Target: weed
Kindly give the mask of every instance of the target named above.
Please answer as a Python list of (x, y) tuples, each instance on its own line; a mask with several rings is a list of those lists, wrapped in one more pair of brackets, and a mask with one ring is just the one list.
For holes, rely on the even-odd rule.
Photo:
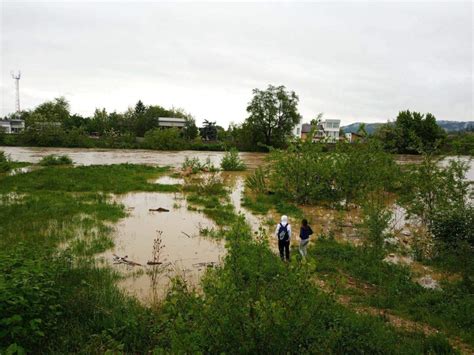
[(234, 148), (226, 152), (223, 158), (222, 157), (221, 166), (222, 170), (227, 171), (241, 171), (246, 169), (246, 165), (244, 163), (240, 158), (238, 154), (238, 151)]
[(40, 160), (39, 165), (45, 166), (66, 165), (72, 165), (73, 163), (72, 159), (66, 155), (56, 155), (52, 154), (54, 155), (49, 155), (45, 156)]
[(264, 169), (260, 167), (256, 168), (254, 172), (246, 177), (245, 182), (245, 187), (254, 192), (258, 194), (261, 194), (266, 192), (267, 191), (267, 187), (266, 176)]

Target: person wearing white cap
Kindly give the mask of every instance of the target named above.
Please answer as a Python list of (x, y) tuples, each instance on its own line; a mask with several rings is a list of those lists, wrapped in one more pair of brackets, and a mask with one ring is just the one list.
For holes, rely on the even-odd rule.
[(280, 223), (276, 226), (275, 234), (278, 240), (278, 245), (279, 249), (280, 257), (283, 260), (289, 261), (290, 257), (289, 252), (290, 241), (291, 235), (291, 226), (288, 222), (288, 218), (286, 215), (282, 215)]

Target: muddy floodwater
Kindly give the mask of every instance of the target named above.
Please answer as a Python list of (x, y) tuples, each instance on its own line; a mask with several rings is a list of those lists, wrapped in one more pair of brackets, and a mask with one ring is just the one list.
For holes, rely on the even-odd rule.
[[(119, 284), (126, 292), (135, 296), (145, 303), (152, 303), (162, 298), (165, 294), (172, 277), (179, 276), (185, 279), (190, 286), (197, 286), (199, 280), (207, 267), (220, 264), (225, 254), (225, 247), (223, 241), (201, 237), (198, 232), (203, 228), (214, 228), (214, 223), (200, 213), (188, 210), (185, 200), (178, 194), (138, 192), (115, 197), (116, 201), (123, 204), (129, 215), (115, 225), (116, 231), (114, 240), (115, 246), (100, 256), (119, 270), (125, 278)], [(154, 266), (147, 265), (147, 261), (153, 261), (153, 249), (156, 238), (161, 238), (162, 249), (159, 256), (160, 265)], [(135, 266), (124, 264), (114, 264), (114, 254), (141, 265)], [(169, 212), (157, 212), (149, 211), (160, 207), (169, 210)]]
[[(0, 146), (0, 149), (10, 156), (11, 160), (35, 163), (39, 162), (44, 156), (52, 154), (63, 155), (68, 155), (76, 165), (105, 165), (125, 163), (138, 164), (150, 164), (163, 166), (180, 167), (186, 158), (192, 158), (196, 157), (204, 162), (208, 157), (215, 166), (219, 166), (222, 158), (226, 152), (204, 151), (162, 151), (146, 150), (124, 149), (98, 149), (76, 148), (36, 147), (8, 147)], [(247, 153), (243, 152), (239, 154), (249, 168), (255, 168), (261, 165), (266, 155), (265, 153)]]

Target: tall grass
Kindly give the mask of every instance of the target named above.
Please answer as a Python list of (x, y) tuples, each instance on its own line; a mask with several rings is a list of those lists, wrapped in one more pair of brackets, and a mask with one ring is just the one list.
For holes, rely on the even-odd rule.
[(0, 192), (6, 192), (15, 191), (19, 192), (42, 191), (97, 192), (123, 193), (133, 191), (151, 191), (174, 192), (179, 190), (179, 186), (173, 185), (155, 184), (147, 181), (168, 170), (167, 168), (155, 167), (143, 165), (120, 164), (118, 165), (105, 165), (83, 166), (62, 168), (56, 167), (51, 167), (47, 169), (38, 169), (27, 174), (23, 174), (16, 176), (9, 176), (1, 178), (0, 183)]

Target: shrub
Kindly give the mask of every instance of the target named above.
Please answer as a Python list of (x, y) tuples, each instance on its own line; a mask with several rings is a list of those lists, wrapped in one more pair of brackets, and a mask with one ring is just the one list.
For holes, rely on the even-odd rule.
[(52, 154), (54, 155), (48, 155), (42, 158), (39, 164), (45, 166), (66, 165), (71, 165), (73, 162), (71, 158), (66, 155), (56, 155)]
[(398, 174), (397, 167), (391, 156), (383, 152), (380, 146), (373, 142), (361, 144), (341, 144), (335, 152), (325, 152), (325, 145), (306, 141), (293, 142), (287, 150), (274, 150), (270, 156), (270, 183), (274, 191), (298, 203), (315, 203), (323, 201), (330, 202), (359, 202), (365, 199), (366, 194), (381, 189), (390, 190), (394, 188)]
[(387, 208), (387, 204), (384, 198), (384, 192), (376, 192), (369, 195), (366, 200), (362, 205), (363, 209), (363, 221), (362, 226), (365, 230), (367, 239), (366, 238), (366, 243), (370, 246), (372, 251), (381, 256), (383, 251), (384, 239), (387, 235), (386, 231), (388, 227), (393, 214), (391, 210)]
[(246, 169), (246, 165), (244, 163), (240, 158), (238, 154), (238, 151), (234, 148), (231, 149), (225, 153), (224, 157), (222, 158), (221, 165), (222, 170), (227, 171), (241, 171)]
[(452, 259), (456, 269), (461, 271), (464, 283), (469, 289), (474, 290), (474, 209), (471, 205), (465, 208), (457, 208), (445, 211), (437, 214), (433, 221), (431, 229), (436, 243), (439, 259), (444, 259), (443, 262), (449, 264)]
[(143, 144), (146, 148), (160, 150), (180, 150), (186, 148), (186, 144), (180, 135), (180, 131), (174, 128), (165, 129), (161, 129), (157, 128), (157, 129), (150, 130), (145, 133), (144, 138)]
[(57, 320), (63, 311), (60, 304), (61, 300), (62, 286), (56, 280), (62, 264), (53, 258), (42, 255), (37, 251), (33, 252), (22, 245), (13, 250), (0, 256), (0, 282), (2, 286), (0, 294), (0, 353), (2, 347), (17, 344), (30, 351), (36, 348), (57, 329), (58, 322)]
[(262, 193), (266, 192), (267, 188), (267, 186), (265, 172), (261, 167), (258, 167), (252, 174), (246, 177), (245, 184), (246, 187), (254, 192), (258, 193)]

